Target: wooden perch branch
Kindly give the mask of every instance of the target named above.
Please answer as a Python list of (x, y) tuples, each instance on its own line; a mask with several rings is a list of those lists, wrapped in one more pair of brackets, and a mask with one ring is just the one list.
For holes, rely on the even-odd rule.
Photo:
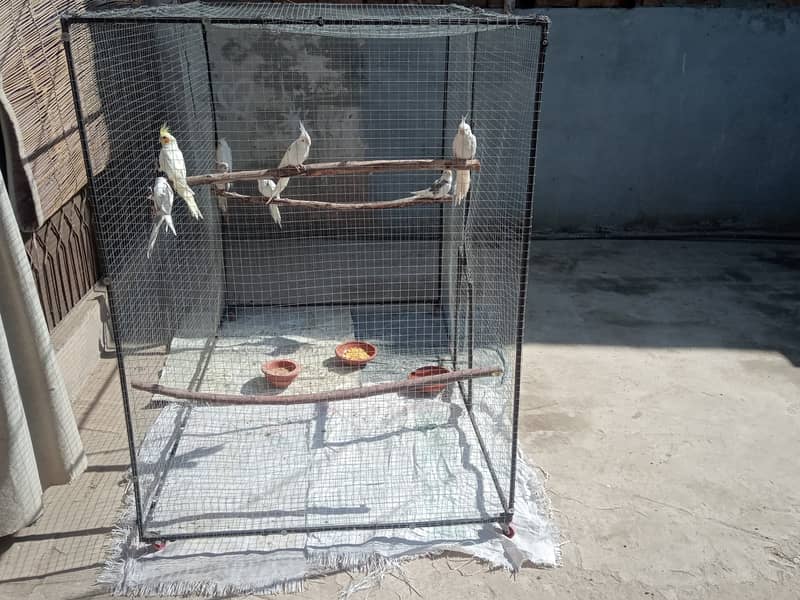
[(265, 395), (243, 395), (200, 392), (163, 386), (159, 384), (131, 382), (131, 386), (135, 389), (178, 399), (217, 404), (246, 405), (286, 405), (305, 404), (345, 400), (369, 397), (389, 393), (410, 390), (426, 385), (447, 384), (458, 381), (502, 375), (502, 367), (489, 367), (459, 370), (443, 374), (371, 385), (362, 387), (322, 392), (282, 396)]
[(476, 159), (468, 160), (446, 159), (418, 159), (414, 160), (349, 161), (309, 164), (301, 166), (291, 166), (279, 168), (245, 171), (206, 174), (187, 177), (187, 185), (207, 185), (226, 182), (300, 176), (316, 177), (334, 175), (371, 173), (376, 172), (428, 170), (440, 171), (448, 169), (480, 171), (480, 161)]
[(261, 204), (272, 204), (297, 207), (309, 209), (349, 211), (375, 209), (387, 209), (418, 205), (443, 204), (450, 204), (454, 201), (452, 196), (436, 197), (415, 196), (392, 200), (361, 203), (343, 203), (281, 198), (276, 198), (270, 201), (265, 196), (251, 196), (225, 191), (215, 190), (216, 195), (230, 199), (234, 199)]

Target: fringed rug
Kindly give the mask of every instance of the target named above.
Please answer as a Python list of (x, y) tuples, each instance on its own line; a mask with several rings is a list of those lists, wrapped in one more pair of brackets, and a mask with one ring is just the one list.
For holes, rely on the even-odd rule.
[(377, 584), (383, 576), (398, 568), (407, 560), (452, 551), (474, 556), (492, 566), (515, 572), (526, 565), (544, 567), (555, 566), (559, 559), (556, 529), (550, 517), (548, 501), (539, 478), (520, 456), (518, 478), (518, 494), (514, 522), (515, 534), (512, 540), (503, 536), (496, 526), (460, 526), (372, 531), (359, 531), (186, 540), (169, 542), (160, 550), (137, 541), (131, 490), (126, 493), (126, 510), (112, 537), (109, 559), (98, 580), (116, 595), (153, 596), (260, 594), (300, 592), (306, 578), (344, 570), (362, 573), (339, 596), (346, 599), (352, 593)]
[[(147, 529), (152, 534), (206, 535), (233, 531), (375, 523), (398, 523), (487, 517), (503, 512), (493, 478), (506, 488), (511, 475), (509, 377), (473, 381), (475, 403), (470, 417), (455, 385), (431, 398), (386, 394), (365, 399), (292, 406), (196, 406), (156, 396), (137, 415), (137, 425), (148, 431), (137, 448), (139, 482)], [(110, 560), (99, 579), (119, 595), (216, 595), (297, 591), (306, 578), (345, 569), (366, 574), (357, 586), (368, 585), (404, 561), (449, 550), (470, 554), (492, 565), (514, 571), (526, 564), (553, 566), (558, 560), (556, 535), (542, 483), (520, 455), (518, 462), (513, 540), (503, 536), (496, 525), (480, 525), (325, 532), (305, 534), (206, 537), (168, 542), (162, 550), (138, 542), (132, 491), (127, 492), (125, 512), (113, 536)], [(167, 386), (233, 393), (269, 393), (258, 368), (266, 356), (290, 357), (305, 366), (290, 392), (343, 388), (396, 379), (422, 364), (435, 364), (446, 352), (445, 324), (421, 309), (353, 308), (255, 310), (223, 325), (212, 345), (207, 339), (175, 338), (159, 378)], [(337, 342), (352, 338), (380, 340), (380, 355), (363, 370), (342, 369), (327, 360)], [(475, 348), (475, 365), (509, 364), (502, 348)], [(476, 432), (483, 431), (483, 442), (496, 471), (490, 469)]]

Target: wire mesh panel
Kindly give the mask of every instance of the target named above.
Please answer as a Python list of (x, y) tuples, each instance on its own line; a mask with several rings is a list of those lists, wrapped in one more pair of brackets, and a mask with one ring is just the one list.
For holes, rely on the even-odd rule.
[[(112, 313), (126, 407), (140, 532), (145, 539), (480, 522), (509, 523), (512, 517), (522, 309), (532, 197), (533, 161), (547, 22), (539, 17), (518, 18), (452, 7), (194, 4), (69, 16), (64, 23), (91, 180), (98, 235), (112, 296)], [(176, 233), (152, 225), (160, 218), (146, 194), (158, 174), (164, 122), (181, 150), (202, 219), (193, 218), (174, 173), (165, 173), (176, 191), (172, 216)], [(477, 138), (476, 163), (454, 156), (452, 142), (463, 117)], [(403, 385), (419, 367), (437, 367), (453, 378), (436, 388)], [(468, 195), (457, 203), (457, 172), (446, 173), (441, 186), (431, 184), (456, 165), (470, 175)], [(348, 340), (363, 343), (359, 350), (337, 355), (337, 347)], [(256, 172), (301, 163), (306, 167), (277, 173)]]

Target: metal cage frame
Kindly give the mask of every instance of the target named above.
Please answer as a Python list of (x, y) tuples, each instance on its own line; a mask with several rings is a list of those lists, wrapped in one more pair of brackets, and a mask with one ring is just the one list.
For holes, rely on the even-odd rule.
[[(108, 285), (108, 296), (115, 350), (121, 387), (130, 459), (137, 527), (140, 541), (148, 543), (164, 540), (189, 539), (208, 537), (280, 534), (357, 530), (370, 530), (474, 524), (498, 524), (505, 534), (509, 532), (514, 513), (516, 485), (521, 369), (530, 239), (532, 229), (534, 180), (545, 60), (549, 39), (550, 18), (540, 15), (502, 15), (473, 9), (456, 19), (438, 18), (432, 25), (495, 25), (502, 24), (540, 29), (535, 87), (531, 92), (532, 121), (524, 214), (524, 229), (527, 234), (522, 242), (522, 254), (519, 293), (516, 311), (516, 348), (511, 431), (511, 478), (506, 496), (474, 417), (472, 409), (472, 381), (458, 381), (458, 387), (503, 510), (500, 514), (490, 517), (404, 522), (395, 522), (221, 531), (161, 535), (147, 530), (147, 515), (142, 511), (129, 389), (120, 339), (118, 307), (115, 301), (113, 284)], [(206, 27), (210, 24), (241, 25), (291, 25), (323, 28), (327, 26), (377, 27), (384, 26), (432, 26), (430, 19), (362, 18), (358, 19), (317, 17), (307, 18), (281, 18), (215, 17), (183, 15), (123, 14), (106, 13), (63, 14), (61, 18), (62, 34), (85, 166), (88, 180), (87, 189), (90, 198), (94, 198), (92, 191), (96, 175), (92, 168), (87, 131), (71, 42), (70, 29), (72, 25), (99, 22), (115, 24), (148, 22), (201, 25), (209, 84), (212, 95), (211, 107), (215, 143), (218, 136)], [(473, 326), (475, 305), (472, 282), (467, 275), (467, 258), (463, 239), (458, 249), (456, 284), (466, 286), (467, 366), (472, 368), (474, 347)], [(443, 243), (439, 257), (439, 304), (443, 287)], [(237, 306), (225, 297), (223, 307), (223, 318), (236, 310)], [(105, 274), (106, 257), (101, 247), (99, 253), (101, 272)], [(452, 345), (452, 364), (457, 364), (458, 343)], [(470, 107), (474, 101), (475, 79), (473, 75)], [(443, 125), (442, 147), (443, 154), (447, 144)], [(470, 208), (467, 197), (464, 218), (464, 225)], [(449, 59), (450, 36), (447, 36), (447, 55)], [(475, 48), (480, 32), (475, 31)], [(177, 440), (170, 451), (175, 454)], [(473, 48), (473, 73), (476, 53)], [(92, 210), (95, 220), (98, 212)]]

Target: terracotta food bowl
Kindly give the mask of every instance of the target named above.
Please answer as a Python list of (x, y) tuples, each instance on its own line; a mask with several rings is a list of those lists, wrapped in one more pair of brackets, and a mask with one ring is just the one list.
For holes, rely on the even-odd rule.
[(335, 352), (340, 361), (352, 366), (362, 366), (374, 359), (377, 354), (377, 348), (373, 345), (367, 342), (359, 341), (348, 341), (337, 346)]
[(269, 383), (274, 387), (285, 388), (291, 384), (300, 372), (300, 365), (291, 360), (285, 359), (278, 359), (266, 362), (262, 365), (261, 369)]
[[(445, 374), (450, 372), (449, 370), (443, 367), (431, 365), (419, 368), (409, 374), (409, 379)], [(413, 388), (413, 390), (419, 393), (434, 394), (441, 392), (446, 388), (448, 384), (432, 384), (428, 385), (423, 385), (419, 387)]]

